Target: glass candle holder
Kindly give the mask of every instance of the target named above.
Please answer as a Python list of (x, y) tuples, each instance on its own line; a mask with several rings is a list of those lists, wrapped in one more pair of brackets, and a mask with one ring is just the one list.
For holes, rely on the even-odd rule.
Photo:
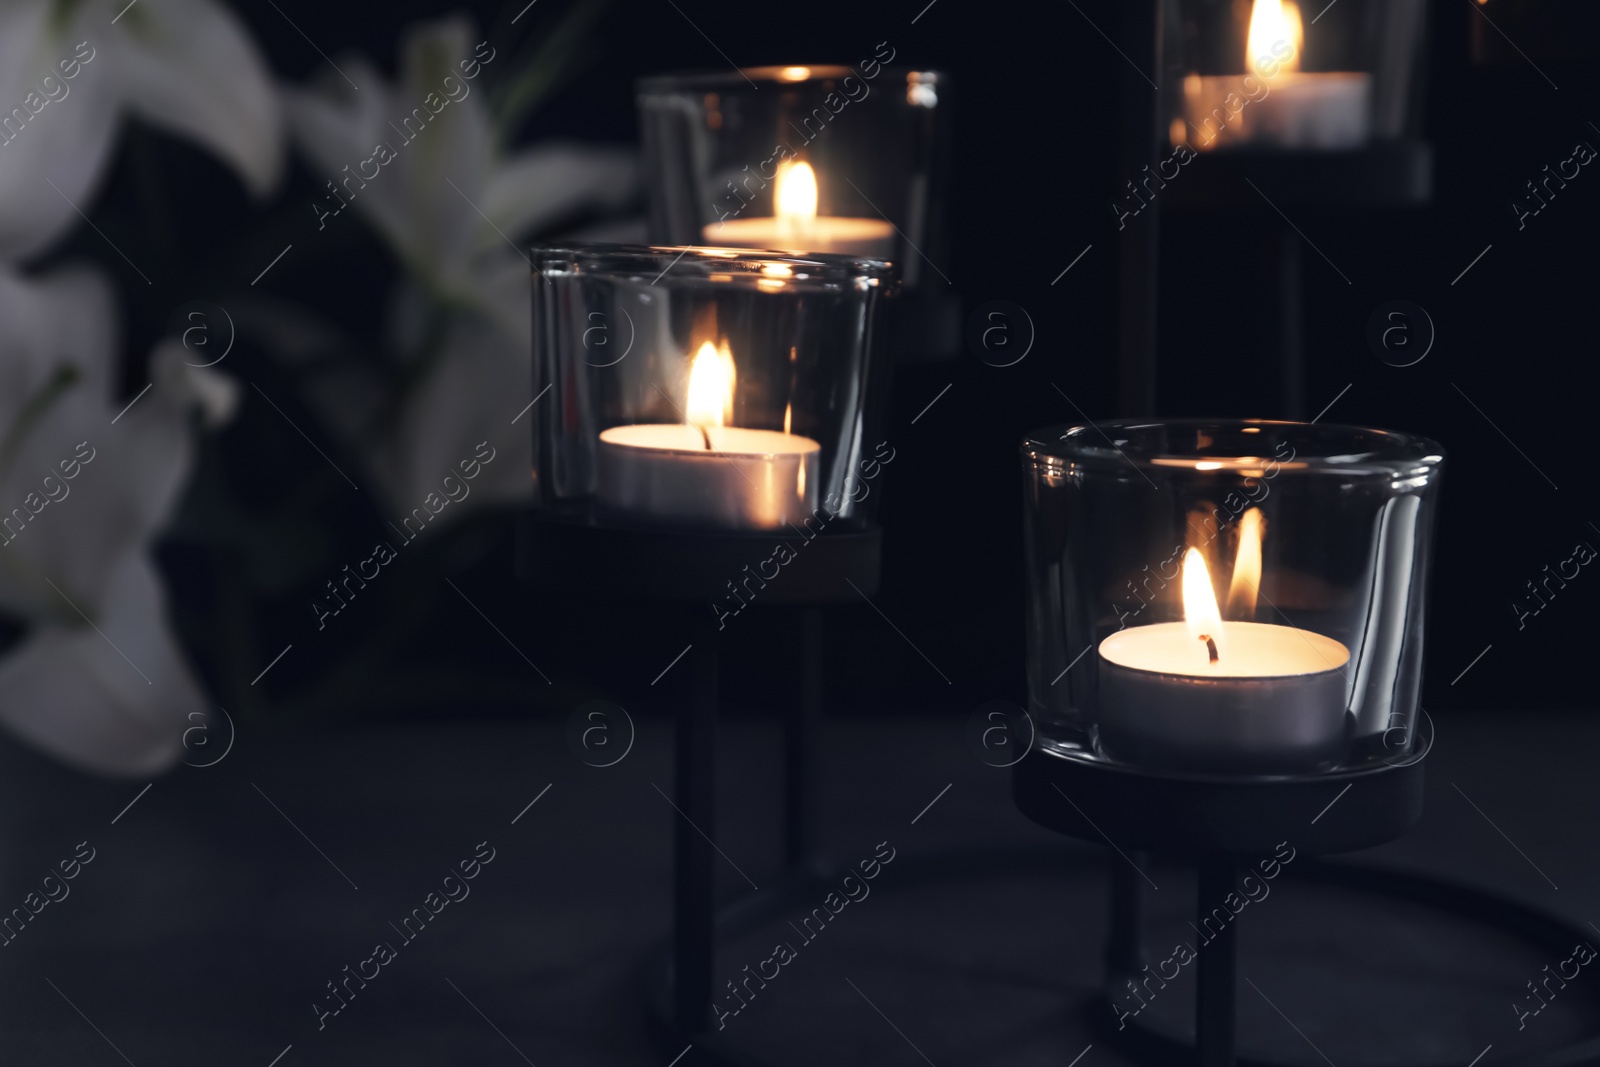
[(1026, 495), (1029, 694), (1040, 747), (1062, 754), (1182, 772), (1267, 775), (1303, 774), (1405, 757), (1415, 744), (1432, 524), (1443, 457), (1439, 446), (1421, 437), (1387, 431), (1266, 421), (1125, 421), (1044, 429), (1022, 442)]
[(1270, 149), (1354, 150), (1373, 142), (1415, 137), (1421, 129), (1422, 54), (1426, 38), (1426, 0), (1342, 0), (1334, 5), (1312, 0), (1304, 8), (1292, 0), (1163, 0), (1161, 80), (1170, 144), (1205, 151), (1215, 149)]
[(534, 248), (534, 479), (539, 506), (639, 524), (733, 530), (848, 528), (864, 525), (874, 499), (870, 484), (888, 447), (876, 438), (876, 349), (880, 300), (894, 288), (888, 265), (881, 261), (833, 256), (798, 257), (720, 249), (599, 245)]
[(690, 244), (862, 255), (895, 261), (908, 288), (918, 285), (924, 266), (917, 250), (938, 257), (936, 159), (942, 153), (947, 78), (936, 72), (884, 67), (894, 52), (884, 44), (873, 57), (851, 66), (761, 67), (716, 74), (683, 74), (642, 79), (637, 87), (650, 206), (651, 239), (664, 244)]

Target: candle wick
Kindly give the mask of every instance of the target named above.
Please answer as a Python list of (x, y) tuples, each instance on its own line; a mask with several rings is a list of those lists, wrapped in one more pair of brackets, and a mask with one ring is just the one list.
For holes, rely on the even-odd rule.
[(1199, 635), (1199, 640), (1204, 641), (1207, 646), (1210, 663), (1217, 663), (1219, 659), (1218, 649), (1214, 640), (1210, 635)]
[(696, 427), (702, 434), (704, 441), (705, 447), (707, 451), (714, 451), (713, 445), (710, 437), (708, 428), (706, 426), (697, 424)]

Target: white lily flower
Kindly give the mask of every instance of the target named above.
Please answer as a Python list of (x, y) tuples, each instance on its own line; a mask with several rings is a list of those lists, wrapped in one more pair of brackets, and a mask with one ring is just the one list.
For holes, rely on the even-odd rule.
[[(496, 457), (468, 487), (470, 507), (521, 500), (531, 495), (532, 437), (528, 418), (512, 423), (532, 395), (532, 337), (528, 267), (517, 255), (494, 256), (500, 270), (482, 281), (482, 298), (508, 312), (503, 318), (462, 312), (448, 317), (429, 371), (407, 395), (392, 430), (368, 460), (398, 515), (405, 516), (426, 503), (428, 494), (440, 494), (443, 475), (456, 474), (460, 461), (472, 458), (479, 444), (487, 442)], [(426, 296), (416, 284), (401, 284), (392, 302), (389, 330), (397, 346), (416, 346), (405, 339), (425, 335), (422, 311), (427, 305)], [(512, 320), (513, 308), (522, 312)]]
[(77, 209), (86, 209), (109, 161), (120, 120), (126, 113), (198, 142), (233, 167), (254, 194), (267, 193), (279, 180), (283, 162), (281, 110), (266, 67), (240, 23), (223, 5), (207, 0), (6, 0), (0, 4), (0, 260), (15, 262), (39, 253), (78, 221)]
[(0, 271), (0, 452), (0, 609), (28, 626), (20, 643), (0, 656), (0, 721), (21, 737), (66, 762), (101, 773), (147, 776), (177, 760), (191, 712), (205, 712), (206, 704), (164, 619), (165, 599), (148, 548), (189, 476), (194, 455), (189, 411), (200, 404), (175, 344), (155, 353), (156, 384), (123, 412), (112, 391), (117, 320), (109, 287), (97, 273), (72, 269), (36, 281)]
[[(526, 422), (513, 429), (509, 422), (532, 397), (529, 264), (517, 241), (584, 207), (618, 205), (632, 195), (638, 178), (631, 151), (556, 144), (506, 153), (497, 146), (480, 78), (500, 54), (487, 42), (475, 42), (470, 21), (453, 18), (412, 28), (404, 40), (399, 82), (390, 83), (364, 58), (339, 61), (359, 92), (340, 77), (328, 77), (314, 90), (285, 92), (290, 133), (330, 182), (325, 197), (309, 207), (323, 228), (349, 224), (345, 208), (361, 213), (387, 242), (414, 280), (397, 291), (389, 324), (395, 352), (428, 368), (405, 400), (400, 417), (379, 443), (357, 440), (393, 514), (408, 515), (486, 439), (498, 454), (471, 489), (478, 504), (526, 497), (530, 491), (531, 441)], [(310, 398), (327, 421), (354, 438), (348, 406), (328, 390)]]

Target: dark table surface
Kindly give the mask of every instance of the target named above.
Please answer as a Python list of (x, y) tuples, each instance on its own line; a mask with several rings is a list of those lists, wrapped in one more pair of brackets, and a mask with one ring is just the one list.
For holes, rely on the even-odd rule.
[[(3, 908), (39, 909), (0, 950), (0, 1062), (8, 1065), (533, 1064), (669, 1064), (681, 1050), (653, 1041), (645, 1007), (645, 957), (666, 933), (670, 916), (671, 742), (666, 723), (644, 719), (628, 757), (604, 770), (582, 764), (567, 745), (564, 723), (463, 720), (376, 730), (241, 731), (229, 755), (211, 767), (185, 766), (151, 784), (97, 782), (52, 767), (7, 741), (0, 752)], [(846, 864), (870, 857), (882, 841), (914, 863), (891, 864), (735, 1018), (723, 1037), (772, 1064), (1045, 1065), (1130, 1063), (1092, 1022), (1106, 918), (1107, 850), (1057, 839), (1023, 819), (1010, 804), (1008, 772), (985, 767), (965, 746), (963, 718), (890, 716), (827, 721), (823, 834), (829, 856)], [(1501, 1060), (1600, 1030), (1600, 974), (1584, 970), (1519, 1030), (1515, 1003), (1562, 958), (1405, 904), (1347, 896), (1286, 879), (1241, 915), (1241, 1025), (1245, 1044), (1299, 1064), (1394, 1064)], [(1600, 729), (1594, 714), (1494, 713), (1440, 718), (1423, 823), (1408, 837), (1354, 859), (1453, 877), (1520, 897), (1583, 924), (1600, 920), (1599, 791), (1591, 767)], [(780, 873), (778, 730), (769, 720), (728, 721), (721, 736), (718, 879), (729, 898)], [(951, 850), (1007, 846), (1057, 851), (1059, 870), (1026, 876), (974, 861), (959, 879), (913, 880), (913, 864)], [(1193, 879), (1178, 866), (1155, 862), (1146, 896), (1153, 949), (1188, 938)], [(718, 953), (718, 982), (769, 956), (809, 904)], [(360, 967), (381, 941), (395, 954), (338, 1014), (318, 1020), (329, 983)], [(447, 888), (456, 896), (409, 941), (396, 928)], [(1151, 1013), (1184, 1017), (1187, 976), (1151, 1001)], [(460, 861), (493, 853), (467, 883), (444, 882)], [(93, 849), (71, 882), (43, 881), (53, 868)]]

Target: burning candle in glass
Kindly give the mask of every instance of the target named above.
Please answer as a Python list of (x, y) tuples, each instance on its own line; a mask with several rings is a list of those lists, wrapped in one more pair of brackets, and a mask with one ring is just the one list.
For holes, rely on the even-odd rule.
[(1173, 119), (1171, 137), (1173, 144), (1188, 143), (1201, 149), (1250, 144), (1290, 148), (1349, 149), (1365, 143), (1370, 136), (1371, 76), (1362, 72), (1300, 73), (1300, 55), (1304, 34), (1300, 10), (1292, 0), (1254, 0), (1246, 40), (1247, 73), (1244, 77), (1188, 75), (1183, 82), (1183, 117)]
[(1334, 759), (1344, 750), (1347, 732), (1345, 668), (1351, 656), (1344, 644), (1310, 630), (1253, 621), (1261, 576), (1261, 540), (1264, 523), (1260, 510), (1253, 508), (1240, 517), (1238, 549), (1226, 602), (1231, 619), (1223, 620), (1203, 553), (1191, 546), (1184, 555), (1181, 584), (1184, 620), (1131, 627), (1107, 636), (1099, 645), (1101, 743), (1111, 755), (1146, 764), (1198, 771), (1284, 773), (1313, 769)]
[(629, 425), (610, 428), (598, 435), (597, 499), (607, 509), (637, 517), (676, 523), (742, 529), (770, 529), (802, 521), (816, 510), (821, 446), (813, 439), (785, 431), (731, 427), (737, 372), (728, 343), (703, 341), (689, 365), (683, 423)]
[(818, 216), (819, 190), (817, 175), (810, 163), (789, 161), (779, 165), (775, 179), (775, 213), (773, 217), (731, 218), (705, 226), (702, 231), (704, 240), (713, 245), (791, 250), (804, 252), (848, 254), (871, 258), (888, 258), (893, 251), (894, 227), (885, 219)]

